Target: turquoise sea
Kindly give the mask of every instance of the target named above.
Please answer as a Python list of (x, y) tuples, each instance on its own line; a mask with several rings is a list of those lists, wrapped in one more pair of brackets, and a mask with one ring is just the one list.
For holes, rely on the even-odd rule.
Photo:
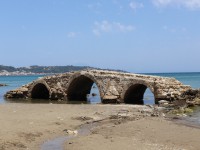
[(42, 77), (42, 75), (32, 75), (30, 76), (0, 76), (0, 83), (2, 83), (7, 85), (9, 86), (6, 86), (0, 87), (0, 104), (4, 103), (8, 103), (7, 102), (4, 98), (3, 96), (7, 91), (15, 89), (30, 82), (39, 78), (40, 77)]
[(194, 88), (200, 88), (200, 72), (191, 72), (187, 73), (188, 72), (184, 73), (152, 73), (147, 75), (154, 75), (158, 76), (171, 77), (175, 78), (183, 83), (183, 84), (188, 85), (189, 85)]

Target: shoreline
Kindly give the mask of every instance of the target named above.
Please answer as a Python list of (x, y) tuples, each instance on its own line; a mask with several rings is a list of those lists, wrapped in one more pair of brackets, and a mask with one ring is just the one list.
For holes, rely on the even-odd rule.
[[(200, 128), (189, 127), (167, 120), (161, 112), (154, 112), (149, 106), (129, 105), (107, 105), (97, 104), (93, 105), (89, 104), (68, 104), (64, 105), (60, 104), (32, 104), (10, 103), (0, 104), (0, 119), (1, 123), (0, 125), (1, 129), (0, 136), (0, 150), (12, 149), (19, 150), (27, 149), (36, 150), (40, 149), (42, 144), (48, 140), (69, 135), (65, 132), (68, 130), (78, 130), (81, 125), (89, 122), (102, 120), (101, 125), (91, 130), (91, 134), (83, 136), (78, 136), (64, 143), (65, 147), (64, 149), (71, 150), (89, 150), (94, 148), (98, 150), (104, 149), (108, 146), (110, 150), (118, 148), (131, 149), (133, 145), (138, 146), (138, 149), (145, 149), (149, 148), (156, 149), (160, 148), (165, 149), (175, 148), (195, 149), (195, 147), (200, 147), (199, 143), (197, 140), (200, 133)], [(131, 148), (126, 146), (131, 145)], [(151, 117), (156, 116), (158, 117)]]
[(1, 73), (0, 71), (0, 77), (4, 77), (5, 75), (5, 77), (20, 76), (35, 76), (39, 75), (44, 76), (48, 76), (57, 74), (59, 73), (31, 73), (33, 72), (29, 73), (19, 72), (15, 72)]

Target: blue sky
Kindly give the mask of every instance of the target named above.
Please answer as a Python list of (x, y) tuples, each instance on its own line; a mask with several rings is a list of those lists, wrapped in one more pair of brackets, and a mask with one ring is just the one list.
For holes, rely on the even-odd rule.
[(121, 69), (132, 72), (196, 72), (200, 71), (200, 65), (199, 61), (200, 53), (200, 0), (0, 0), (0, 64), (5, 65), (19, 66), (42, 65), (84, 65), (105, 68)]

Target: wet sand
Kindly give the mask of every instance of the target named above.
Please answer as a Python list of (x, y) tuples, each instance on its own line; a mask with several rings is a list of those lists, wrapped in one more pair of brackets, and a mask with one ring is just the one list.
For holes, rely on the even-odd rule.
[(149, 114), (152, 114), (152, 109), (146, 106), (120, 105), (85, 105), (55, 104), (2, 104), (0, 107), (0, 150), (23, 150), (27, 149), (34, 150), (40, 150), (42, 144), (49, 139), (53, 139), (57, 137), (67, 136), (66, 131), (69, 130), (75, 131), (83, 124), (90, 122), (98, 122), (99, 125), (92, 128), (90, 134), (80, 136), (78, 135), (74, 138), (67, 141), (63, 144), (63, 149), (70, 150), (100, 150), (104, 149), (113, 150), (124, 149), (128, 150), (139, 149), (150, 149), (154, 150), (159, 149), (169, 150), (170, 149), (174, 150), (179, 149), (199, 149), (200, 145), (199, 139), (200, 129), (184, 126), (167, 120), (163, 117), (150, 117)]

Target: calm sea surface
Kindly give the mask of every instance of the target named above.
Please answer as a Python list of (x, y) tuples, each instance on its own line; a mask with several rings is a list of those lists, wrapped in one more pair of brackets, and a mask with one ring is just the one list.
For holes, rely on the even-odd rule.
[(6, 84), (9, 86), (6, 86), (0, 87), (0, 103), (4, 103), (8, 102), (3, 98), (3, 96), (7, 91), (15, 89), (30, 82), (39, 78), (39, 77), (43, 77), (42, 76), (36, 75), (32, 76), (34, 75), (30, 76), (0, 76), (0, 83)]
[(200, 88), (200, 72), (196, 73), (197, 72), (193, 73), (153, 73), (148, 75), (152, 75), (161, 76), (167, 77), (171, 77), (175, 78), (183, 83), (183, 84), (188, 85), (189, 85), (194, 88)]

